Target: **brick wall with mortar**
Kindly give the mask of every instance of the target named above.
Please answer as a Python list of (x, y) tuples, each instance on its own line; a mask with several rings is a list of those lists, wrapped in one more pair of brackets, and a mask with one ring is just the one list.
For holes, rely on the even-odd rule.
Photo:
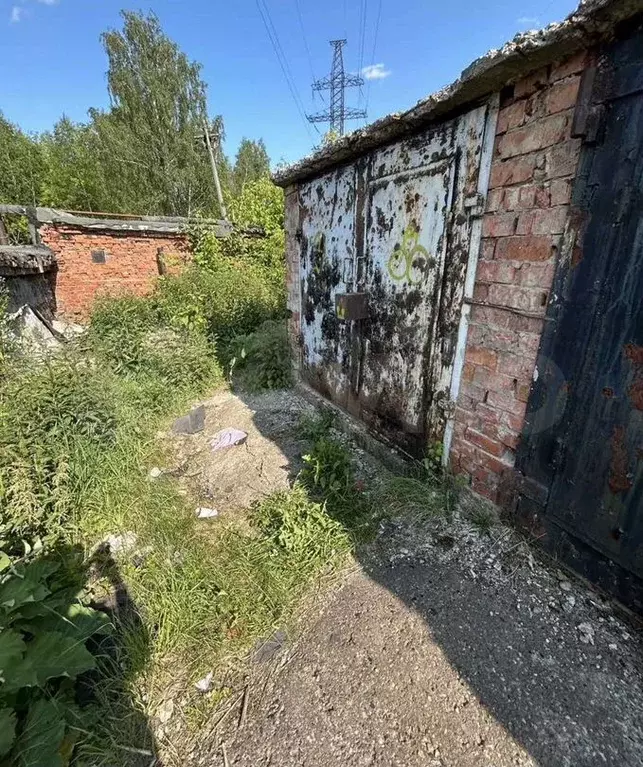
[(300, 253), (298, 186), (291, 186), (285, 189), (285, 218), (286, 248), (285, 252), (286, 264), (287, 304), (290, 313), (288, 327), (291, 349), (293, 353), (293, 365), (297, 371), (300, 367), (300, 354), (301, 346), (300, 342), (301, 326)]
[(580, 154), (580, 139), (571, 138), (571, 126), (582, 73), (591, 55), (583, 52), (564, 62), (541, 69), (502, 92), (493, 159), (470, 322), (462, 380), (456, 410), (454, 435), (450, 456), (452, 469), (469, 477), (474, 490), (496, 502), (503, 474), (513, 467), (536, 362), (557, 256), (570, 207), (572, 185)]
[[(183, 235), (176, 235), (130, 232), (89, 231), (71, 226), (57, 224), (41, 226), (40, 231), (41, 242), (53, 250), (57, 257), (56, 296), (57, 316), (78, 321), (86, 320), (96, 297), (102, 294), (131, 293), (142, 295), (148, 293), (159, 273), (157, 257), (160, 248), (163, 252), (163, 260), (169, 272), (179, 270), (190, 258), (187, 238)], [(91, 256), (94, 251), (105, 251), (105, 263), (94, 263)]]

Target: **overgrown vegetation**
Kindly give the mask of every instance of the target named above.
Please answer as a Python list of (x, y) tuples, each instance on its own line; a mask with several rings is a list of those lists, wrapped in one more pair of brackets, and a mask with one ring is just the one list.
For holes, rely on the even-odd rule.
[(9, 295), (4, 280), (0, 276), (0, 382), (2, 381), (4, 370), (8, 362), (10, 354), (13, 352), (15, 345), (15, 340), (11, 322), (8, 316), (7, 312), (9, 305)]
[(230, 362), (231, 371), (237, 370), (241, 372), (240, 379), (250, 390), (289, 388), (292, 378), (292, 367), (286, 326), (283, 321), (268, 320), (252, 333), (242, 336), (237, 336), (234, 341), (235, 354)]
[[(227, 368), (247, 386), (277, 387), (290, 380), (282, 292), (274, 288), (279, 265), (270, 267), (270, 258), (231, 257), (211, 247), (204, 232), (194, 234), (201, 246), (199, 264), (181, 276), (162, 278), (149, 298), (123, 296), (97, 303), (87, 335), (35, 366), (9, 352), (0, 399), (0, 587), (18, 590), (1, 603), (0, 670), (4, 678), (11, 659), (41, 658), (41, 645), (55, 658), (29, 686), (16, 680), (0, 692), (0, 721), (8, 734), (0, 744), (8, 764), (39, 765), (24, 758), (31, 736), (51, 764), (98, 765), (147, 765), (155, 745), (148, 724), (171, 684), (186, 689), (218, 665), (240, 663), (254, 644), (288, 622), (312, 582), (337, 568), (350, 550), (373, 536), (383, 514), (451, 514), (459, 488), (448, 479), (436, 479), (436, 455), (417, 465), (413, 478), (393, 477), (369, 488), (356, 474), (352, 454), (333, 426), (332, 412), (302, 419), (298, 432), (311, 442), (298, 483), (257, 503), (246, 519), (222, 518), (205, 533), (194, 516), (194, 503), (169, 476), (151, 482), (147, 469), (162, 460), (154, 441), (156, 430), (205, 391), (223, 383)], [(199, 723), (226, 693), (223, 688), (205, 702), (202, 697), (188, 712), (188, 720)], [(105, 551), (107, 536), (128, 542), (125, 550)], [(60, 558), (75, 545), (85, 556)], [(110, 605), (108, 616), (92, 609)], [(70, 635), (79, 652), (71, 653)]]
[(100, 649), (100, 636), (110, 632), (111, 626), (106, 615), (85, 605), (77, 597), (82, 584), (77, 553), (71, 550), (41, 553), (27, 545), (23, 555), (11, 557), (5, 552), (0, 552), (0, 665), (0, 758), (2, 764), (39, 765), (59, 765), (67, 762), (84, 728), (85, 720), (78, 706), (75, 686), (78, 678), (96, 667), (96, 658), (86, 646), (91, 638)]

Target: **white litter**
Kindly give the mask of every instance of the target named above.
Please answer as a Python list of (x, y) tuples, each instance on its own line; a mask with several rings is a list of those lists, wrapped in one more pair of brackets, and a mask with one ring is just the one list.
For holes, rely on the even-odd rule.
[(211, 518), (218, 516), (218, 510), (212, 508), (204, 507), (198, 507), (196, 510), (196, 514), (198, 518), (202, 519)]
[(162, 469), (158, 467), (154, 467), (150, 470), (148, 475), (150, 479), (154, 480), (160, 477), (163, 473)]
[(195, 683), (196, 689), (203, 693), (207, 693), (211, 688), (214, 675), (211, 670), (206, 676)]
[(236, 446), (245, 443), (248, 436), (246, 432), (233, 428), (226, 428), (217, 433), (209, 443), (212, 451), (220, 450)]

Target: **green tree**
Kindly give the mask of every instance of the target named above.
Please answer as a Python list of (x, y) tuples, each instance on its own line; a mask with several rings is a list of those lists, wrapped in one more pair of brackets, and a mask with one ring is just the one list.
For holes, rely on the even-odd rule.
[(206, 87), (201, 77), (201, 65), (190, 61), (177, 45), (164, 34), (156, 15), (123, 11), (123, 31), (112, 30), (103, 34), (102, 39), (108, 58), (107, 82), (112, 108), (108, 113), (92, 109), (90, 113), (101, 147), (101, 155), (107, 167), (106, 178), (114, 208), (128, 212), (180, 215), (216, 211), (216, 200), (210, 170), (197, 135), (203, 133), (206, 110)]
[(8, 120), (0, 113), (0, 202), (25, 205), (35, 205), (39, 203), (41, 192), (42, 160), (40, 148), (37, 139), (26, 134)]
[(101, 149), (97, 133), (94, 125), (76, 124), (64, 115), (54, 126), (53, 132), (42, 135), (41, 144), (46, 170), (43, 181), (42, 201), (46, 204), (76, 210), (110, 210), (111, 202), (107, 196), (107, 185), (101, 155)]
[(236, 194), (240, 194), (247, 183), (256, 181), (263, 177), (269, 176), (270, 170), (270, 160), (264, 143), (262, 139), (256, 142), (243, 137), (236, 155), (233, 173), (233, 190)]

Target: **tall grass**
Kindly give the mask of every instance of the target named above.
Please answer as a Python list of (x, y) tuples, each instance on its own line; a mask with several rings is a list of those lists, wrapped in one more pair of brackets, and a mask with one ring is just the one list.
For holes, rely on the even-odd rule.
[(0, 401), (0, 535), (3, 548), (20, 549), (24, 541), (42, 540), (46, 548), (69, 543), (80, 544), (93, 563), (96, 545), (110, 535), (135, 533), (135, 550), (107, 565), (98, 561), (87, 589), (90, 598), (127, 594), (128, 610), (113, 614), (119, 628), (117, 645), (101, 658), (102, 677), (92, 692), (93, 705), (82, 711), (74, 757), (78, 765), (131, 765), (150, 762), (140, 752), (154, 747), (148, 724), (168, 684), (188, 686), (221, 662), (243, 658), (256, 641), (289, 618), (310, 581), (343, 558), (351, 543), (345, 529), (301, 486), (265, 499), (249, 516), (249, 525), (221, 520), (205, 529), (195, 518), (193, 502), (169, 476), (150, 482), (148, 468), (172, 458), (160, 455), (154, 434), (205, 392), (224, 384), (222, 365), (240, 348), (247, 349), (244, 374), (259, 387), (286, 384), (288, 363), (284, 328), (275, 319), (283, 316), (283, 295), (274, 288), (274, 273), (264, 266), (213, 259), (208, 270), (194, 268), (178, 278), (164, 278), (150, 298), (123, 296), (98, 302), (87, 334), (52, 357), (33, 364), (12, 357), (4, 367)]

